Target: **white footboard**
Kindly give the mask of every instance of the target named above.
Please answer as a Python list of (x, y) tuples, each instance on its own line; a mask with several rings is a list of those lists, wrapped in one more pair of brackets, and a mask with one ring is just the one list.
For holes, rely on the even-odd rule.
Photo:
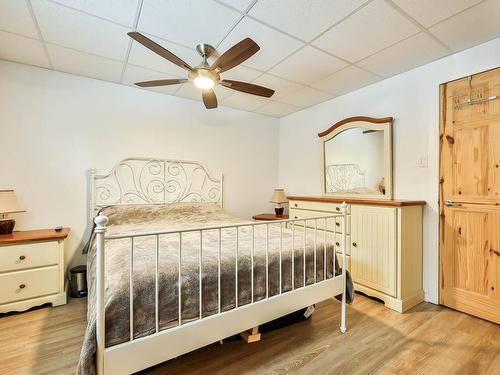
[[(346, 234), (345, 230), (347, 211), (347, 205), (343, 202), (340, 214), (323, 217), (294, 220), (283, 220), (264, 223), (260, 222), (172, 231), (141, 233), (122, 236), (105, 236), (107, 217), (100, 215), (95, 219), (97, 251), (96, 303), (96, 334), (97, 342), (96, 365), (97, 374), (118, 374), (135, 372), (162, 362), (264, 323), (323, 300), (342, 294), (340, 332), (346, 332)], [(200, 235), (199, 264), (199, 320), (182, 323), (181, 282), (178, 283), (178, 322), (176, 327), (159, 330), (158, 283), (159, 235), (179, 235), (179, 250), (178, 280), (181, 280), (182, 244), (182, 235), (198, 231)], [(130, 285), (130, 340), (125, 343), (105, 348), (105, 241), (127, 238), (131, 240)], [(146, 337), (134, 339), (133, 288), (133, 263), (134, 239), (146, 236), (156, 236), (155, 321), (156, 332)], [(202, 272), (203, 234), (207, 231), (218, 231), (218, 312), (208, 317), (203, 317), (202, 282)], [(221, 230), (234, 229), (236, 234), (235, 259), (235, 308), (228, 311), (222, 311), (221, 300)], [(240, 307), (238, 299), (238, 258), (239, 250), (238, 235), (240, 227), (252, 227), (252, 248), (250, 254), (251, 266), (251, 302)], [(254, 276), (255, 226), (266, 226), (266, 291), (265, 298), (254, 302)], [(279, 254), (279, 293), (273, 296), (269, 296), (269, 225), (280, 225)], [(329, 220), (340, 220), (342, 240), (342, 273), (335, 277), (335, 250), (333, 250), (333, 277), (327, 279), (327, 243), (331, 237), (334, 244), (336, 233), (327, 231)], [(291, 267), (291, 291), (282, 291), (282, 267), (283, 229), (286, 225), (292, 230)], [(306, 232), (312, 233), (314, 241), (314, 282), (306, 285)], [(301, 287), (295, 288), (295, 250), (304, 250), (303, 263), (303, 278)], [(318, 236), (323, 236), (323, 279), (317, 280), (317, 244)], [(295, 230), (304, 230), (304, 244), (295, 244)], [(325, 226), (318, 230), (318, 223)]]

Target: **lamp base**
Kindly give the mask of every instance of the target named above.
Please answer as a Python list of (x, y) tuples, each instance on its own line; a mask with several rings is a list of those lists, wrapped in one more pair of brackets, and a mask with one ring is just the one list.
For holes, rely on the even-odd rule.
[(283, 216), (284, 208), (285, 207), (275, 207), (275, 210), (276, 216)]
[(0, 235), (11, 234), (13, 231), (15, 224), (15, 220), (13, 219), (8, 219), (4, 220), (0, 220)]

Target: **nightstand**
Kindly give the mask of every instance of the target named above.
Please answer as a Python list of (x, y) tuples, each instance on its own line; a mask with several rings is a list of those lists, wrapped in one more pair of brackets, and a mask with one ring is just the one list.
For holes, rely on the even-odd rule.
[(24, 311), (32, 307), (51, 302), (53, 306), (66, 304), (64, 242), (69, 233), (70, 228), (65, 228), (57, 233), (54, 229), (12, 232), (14, 233), (6, 235), (0, 235), (0, 313), (15, 311)]
[(263, 221), (283, 220), (285, 220), (289, 218), (289, 216), (288, 215), (278, 216), (274, 214), (269, 214), (265, 213), (263, 214), (259, 214), (252, 217), (254, 220)]

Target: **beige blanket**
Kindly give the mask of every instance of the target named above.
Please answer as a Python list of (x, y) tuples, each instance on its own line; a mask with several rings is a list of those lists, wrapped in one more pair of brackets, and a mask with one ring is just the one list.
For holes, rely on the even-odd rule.
[[(249, 223), (226, 212), (214, 204), (196, 203), (176, 203), (164, 205), (132, 205), (107, 207), (101, 211), (109, 218), (107, 235), (134, 234), (155, 231), (162, 231)], [(129, 277), (131, 239), (105, 240), (105, 306), (106, 348), (130, 340), (129, 325)], [(155, 332), (155, 278), (156, 236), (135, 238), (133, 252), (133, 294), (134, 338), (146, 336)], [(159, 330), (178, 325), (178, 292), (179, 234), (159, 236)], [(181, 267), (181, 318), (184, 323), (199, 318), (199, 264), (200, 232), (182, 234)], [(291, 290), (291, 270), (292, 232), (283, 226), (283, 235), (280, 241), (280, 223), (270, 223), (268, 247), (269, 271), (269, 297), (279, 293), (279, 264), (280, 242), (282, 250), (282, 293)], [(219, 230), (207, 230), (203, 232), (202, 271), (202, 316), (206, 317), (218, 312), (218, 282), (217, 278)], [(95, 333), (96, 253), (95, 244), (90, 244), (88, 256), (88, 324), (78, 368), (79, 374), (90, 374), (94, 373)], [(236, 229), (221, 229), (221, 310), (226, 311), (235, 308), (236, 299), (235, 276)], [(242, 226), (238, 233), (238, 305), (251, 303), (251, 270), (252, 226)], [(254, 301), (266, 298), (266, 225), (255, 226), (254, 263)], [(303, 231), (297, 227), (294, 240), (295, 289), (304, 285), (304, 244)], [(314, 237), (309, 231), (306, 237), (305, 277), (307, 285), (314, 282)], [(318, 232), (316, 243), (316, 280), (324, 279), (324, 257), (323, 232)], [(326, 245), (327, 263), (327, 279), (333, 276), (333, 240), (330, 235)], [(353, 294), (352, 284), (349, 277), (347, 299), (351, 302)]]

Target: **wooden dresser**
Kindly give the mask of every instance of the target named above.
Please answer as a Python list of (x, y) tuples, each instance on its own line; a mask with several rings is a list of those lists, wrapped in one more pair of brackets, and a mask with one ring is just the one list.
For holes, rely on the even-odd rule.
[(66, 304), (65, 280), (64, 275), (65, 271), (64, 242), (70, 230), (66, 228), (58, 233), (52, 229), (14, 232), (9, 235), (0, 235), (0, 313), (15, 311), (23, 311), (35, 306), (50, 303), (54, 306)]
[[(422, 209), (425, 201), (410, 201), (355, 199), (331, 197), (289, 196), (289, 215), (291, 219), (303, 219), (340, 212), (340, 204), (345, 201), (348, 205), (348, 220), (346, 224), (346, 233), (348, 240), (346, 263), (354, 282), (356, 290), (383, 300), (386, 306), (396, 311), (403, 312), (423, 301), (422, 274)], [(336, 243), (337, 251), (340, 252), (340, 222), (335, 222), (338, 239)], [(327, 230), (334, 232), (333, 223)]]

